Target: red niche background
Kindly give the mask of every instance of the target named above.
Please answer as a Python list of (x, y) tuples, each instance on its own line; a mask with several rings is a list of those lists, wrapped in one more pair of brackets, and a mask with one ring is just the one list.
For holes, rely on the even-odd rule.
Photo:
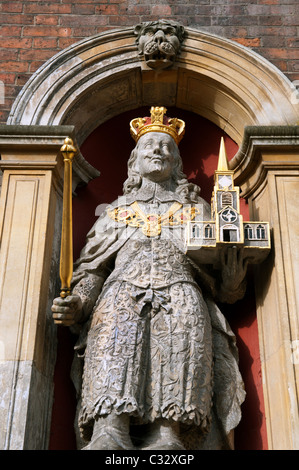
[[(86, 234), (97, 219), (102, 206), (115, 200), (122, 192), (122, 187), (127, 175), (127, 161), (135, 144), (129, 133), (129, 124), (131, 119), (150, 115), (149, 108), (142, 107), (122, 114), (108, 121), (97, 128), (90, 134), (81, 147), (81, 151), (86, 160), (100, 171), (101, 175), (86, 186), (77, 189), (73, 204), (74, 260), (78, 257), (85, 242)], [(235, 431), (235, 450), (267, 450), (267, 441), (262, 386), (261, 369), (252, 271), (249, 266), (247, 291), (245, 298), (233, 305), (219, 305), (236, 336), (240, 359), (240, 368), (243, 378), (247, 395), (245, 402), (242, 406), (242, 419)], [(212, 193), (214, 172), (217, 167), (221, 135), (223, 136), (229, 161), (238, 150), (237, 144), (217, 126), (206, 119), (190, 112), (175, 108), (168, 108), (167, 113), (168, 117), (177, 117), (184, 120), (186, 124), (185, 135), (179, 146), (185, 173), (190, 181), (201, 186), (201, 196), (210, 203)], [(76, 340), (66, 327), (58, 327), (58, 348), (54, 382), (54, 400), (49, 450), (76, 450), (75, 436), (73, 426), (75, 418), (76, 399), (73, 385), (70, 378), (70, 371), (73, 354), (73, 346)], [(249, 220), (249, 212), (247, 202), (241, 199), (241, 211), (245, 220)]]

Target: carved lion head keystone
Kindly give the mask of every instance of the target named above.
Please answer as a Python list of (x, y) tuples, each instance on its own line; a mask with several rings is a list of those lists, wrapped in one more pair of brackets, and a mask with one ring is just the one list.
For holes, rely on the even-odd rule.
[(144, 55), (145, 63), (151, 68), (157, 70), (165, 69), (171, 67), (174, 63), (181, 49), (185, 34), (184, 27), (175, 21), (167, 20), (158, 20), (160, 21), (146, 22), (139, 24), (135, 27), (134, 32), (137, 37), (136, 41), (138, 46), (139, 55)]

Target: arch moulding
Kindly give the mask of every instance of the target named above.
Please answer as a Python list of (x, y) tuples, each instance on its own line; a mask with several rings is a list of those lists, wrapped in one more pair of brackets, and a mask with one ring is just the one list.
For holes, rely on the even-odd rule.
[(57, 54), (43, 65), (28, 81), (15, 101), (6, 124), (37, 125), (74, 125), (79, 146), (94, 128), (117, 114), (142, 106), (153, 105), (173, 106), (194, 112), (210, 120), (224, 130), (237, 144), (241, 145), (245, 126), (294, 125), (299, 121), (299, 104), (292, 104), (292, 98), (297, 91), (287, 78), (274, 66), (260, 56), (248, 49), (232, 41), (190, 28), (186, 28), (186, 38), (174, 68), (164, 71), (155, 71), (146, 66), (144, 60), (138, 53), (133, 27), (107, 32), (82, 40)]

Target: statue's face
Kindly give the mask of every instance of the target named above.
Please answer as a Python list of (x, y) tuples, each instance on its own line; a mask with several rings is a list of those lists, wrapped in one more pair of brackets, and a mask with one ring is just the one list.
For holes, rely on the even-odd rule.
[(158, 132), (151, 132), (141, 137), (136, 147), (137, 155), (135, 164), (135, 168), (141, 176), (146, 177), (155, 182), (160, 182), (168, 180), (171, 176), (175, 162), (175, 143), (171, 136)]

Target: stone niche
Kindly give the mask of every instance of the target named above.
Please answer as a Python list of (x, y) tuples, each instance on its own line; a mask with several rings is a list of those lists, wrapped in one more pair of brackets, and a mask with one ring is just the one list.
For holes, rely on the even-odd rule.
[[(196, 29), (186, 28), (184, 41), (172, 67), (166, 70), (155, 70), (147, 66), (143, 56), (139, 55), (133, 26), (87, 38), (58, 53), (43, 65), (28, 81), (13, 104), (7, 125), (0, 128), (0, 148), (3, 179), (0, 206), (1, 245), (0, 252), (0, 364), (1, 370), (0, 449), (47, 449), (52, 405), (53, 371), (55, 359), (55, 331), (50, 316), (50, 305), (57, 280), (61, 213), (62, 169), (60, 149), (65, 137), (71, 136), (79, 147), (93, 130), (108, 119), (126, 111), (144, 106), (173, 106), (194, 112), (208, 119), (224, 130), (241, 148), (229, 165), (235, 171), (236, 181), (250, 205), (250, 220), (269, 220), (273, 249), (268, 259), (256, 272), (257, 305), (269, 449), (299, 449), (298, 422), (298, 362), (293, 348), (298, 342), (298, 292), (297, 285), (299, 258), (296, 249), (299, 232), (296, 215), (298, 186), (298, 138), (299, 106), (294, 97), (296, 89), (279, 70), (259, 55), (234, 42)], [(74, 167), (75, 184), (86, 183), (97, 174), (78, 154)]]

